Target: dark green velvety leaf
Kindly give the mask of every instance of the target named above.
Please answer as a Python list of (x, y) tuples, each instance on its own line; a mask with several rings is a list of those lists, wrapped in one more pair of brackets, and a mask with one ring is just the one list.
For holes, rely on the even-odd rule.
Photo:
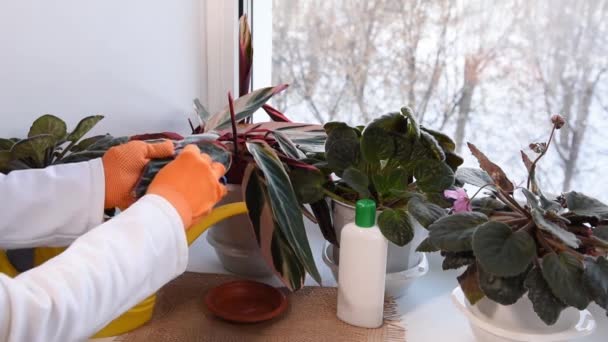
[(384, 197), (389, 194), (392, 189), (406, 189), (407, 186), (408, 176), (405, 170), (401, 168), (396, 168), (387, 171), (383, 170), (382, 172), (375, 173), (372, 175), (372, 179), (375, 190)]
[(593, 231), (593, 235), (600, 239), (605, 240), (603, 241), (608, 241), (608, 225), (598, 225)]
[(11, 148), (12, 159), (25, 159), (30, 158), (35, 161), (37, 167), (45, 167), (45, 159), (47, 150), (54, 147), (56, 139), (51, 135), (47, 134), (45, 135), (40, 135), (21, 140), (13, 145), (12, 150)]
[[(236, 99), (233, 102), (235, 117), (237, 122), (244, 120), (251, 116), (267, 102), (272, 97), (287, 88), (286, 84), (258, 89)], [(231, 117), (229, 105), (228, 103), (223, 109), (210, 117), (205, 124), (205, 132), (223, 129), (231, 126)]]
[(602, 220), (608, 220), (608, 206), (596, 199), (585, 195), (579, 192), (572, 191), (564, 195), (566, 201), (567, 207), (569, 211), (581, 216), (592, 217)]
[(439, 206), (431, 203), (427, 203), (417, 198), (412, 198), (408, 203), (407, 209), (411, 216), (417, 220), (425, 229), (431, 224), (440, 218), (446, 215), (446, 210)]
[(103, 157), (105, 153), (105, 151), (81, 151), (83, 152), (72, 153), (58, 161), (57, 164), (76, 163), (90, 160)]
[(446, 159), (445, 160), (446, 164), (450, 166), (450, 167), (453, 171), (457, 171), (457, 168), (464, 163), (464, 159), (458, 155), (452, 152), (447, 151), (449, 152), (445, 152)]
[(546, 219), (543, 214), (539, 209), (532, 209), (531, 211), (532, 217), (534, 221), (539, 228), (544, 230), (550, 233), (572, 248), (579, 248), (580, 242), (576, 235), (566, 230), (555, 223)]
[(414, 236), (414, 230), (408, 213), (402, 209), (386, 209), (378, 216), (378, 226), (385, 237), (390, 241), (399, 246), (404, 246), (412, 240)]
[(0, 138), (0, 151), (10, 151), (15, 142), (9, 139), (6, 139)]
[(369, 180), (366, 174), (359, 170), (353, 167), (349, 167), (344, 170), (341, 178), (348, 186), (354, 190), (359, 194), (361, 198), (370, 198), (371, 196), (369, 189)]
[(0, 173), (3, 173), (9, 170), (9, 164), (12, 158), (11, 152), (9, 151), (0, 151)]
[(605, 257), (599, 257), (595, 260), (591, 258), (586, 258), (584, 262), (585, 264), (584, 279), (587, 287), (590, 291), (592, 299), (600, 306), (606, 310), (608, 310), (608, 262)]
[[(464, 183), (473, 185), (478, 187), (482, 187), (490, 184), (494, 184), (494, 182), (490, 176), (484, 170), (473, 168), (464, 167), (457, 170), (455, 176), (458, 180)], [(494, 185), (486, 187), (491, 189), (495, 189)]]
[(354, 129), (343, 124), (343, 126), (332, 127), (328, 131), (328, 135), (325, 146), (327, 162), (331, 168), (340, 173), (345, 169), (358, 163), (360, 155), (359, 137), (357, 135)]
[(283, 133), (279, 131), (273, 131), (273, 135), (277, 141), (282, 151), (289, 157), (298, 160), (303, 159), (307, 156), (296, 147), (294, 143)]
[(487, 217), (481, 213), (469, 212), (464, 212), (442, 217), (428, 227), (429, 231), (429, 237), (432, 244), (444, 251), (459, 252), (472, 250), (472, 238), (474, 233), (478, 226), (488, 221)]
[(407, 136), (413, 139), (417, 139), (420, 137), (421, 133), (420, 125), (419, 125), (415, 116), (412, 110), (408, 107), (402, 107), (401, 110), (401, 114), (406, 117), (407, 117), (408, 121), (407, 126)]
[(94, 115), (96, 116), (91, 116), (83, 118), (77, 125), (75, 129), (68, 135), (67, 140), (71, 142), (76, 142), (82, 138), (87, 133), (100, 121), (104, 118), (102, 115)]
[(495, 211), (503, 210), (508, 207), (503, 203), (491, 197), (486, 197), (478, 198), (479, 197), (472, 199), (471, 204), (474, 211), (483, 213), (488, 216)]
[(332, 244), (339, 247), (339, 242), (336, 235), (336, 232), (333, 226), (331, 212), (329, 205), (325, 199), (309, 204), (312, 210), (321, 231), (325, 239)]
[(297, 169), (292, 169), (289, 175), (295, 191), (298, 198), (301, 203), (310, 203), (319, 201), (324, 198), (323, 185), (326, 181), (325, 177), (321, 172), (295, 168)]
[(60, 142), (64, 140), (67, 134), (67, 127), (65, 122), (59, 118), (53, 115), (47, 114), (40, 117), (34, 121), (29, 130), (28, 137), (33, 137), (35, 136), (48, 134), (53, 136), (56, 142)]
[(304, 226), (303, 218), (296, 195), (290, 182), (282, 163), (276, 155), (271, 147), (264, 143), (258, 143), (248, 142), (246, 146), (253, 157), (258, 167), (262, 172), (267, 182), (267, 187), (274, 217), (279, 228), (301, 263), (303, 264), (307, 272), (320, 284), (321, 278), (314, 261)]
[(525, 288), (528, 290), (528, 296), (532, 303), (534, 310), (540, 319), (548, 325), (552, 325), (556, 323), (562, 311), (567, 307), (561, 300), (554, 296), (552, 292), (538, 267), (534, 267), (528, 274), (524, 283)]
[(85, 151), (86, 150), (93, 145), (98, 142), (101, 141), (107, 137), (106, 135), (98, 135), (81, 140), (80, 142), (72, 147), (70, 151), (74, 153), (79, 152)]
[(126, 143), (129, 141), (129, 137), (115, 137), (108, 135), (107, 135), (102, 139), (100, 139), (91, 145), (89, 146), (88, 150), (91, 150), (106, 151), (110, 148), (116, 146)]
[(425, 192), (441, 192), (454, 184), (454, 174), (451, 168), (443, 162), (438, 160), (426, 159), (428, 160), (420, 160), (415, 162), (413, 172), (418, 188)]
[(469, 251), (465, 252), (441, 252), (444, 257), (442, 264), (442, 270), (456, 269), (474, 264), (476, 260), (472, 252)]
[(446, 156), (442, 148), (432, 135), (428, 133), (423, 131), (421, 134), (420, 140), (422, 143), (431, 154), (433, 159), (441, 161), (445, 161)]
[(470, 304), (474, 305), (480, 300), (485, 297), (485, 295), (480, 287), (477, 267), (476, 264), (469, 265), (464, 273), (457, 277), (459, 283), (462, 290)]
[(417, 252), (435, 252), (439, 251), (439, 249), (433, 245), (428, 237), (422, 241), (416, 249)]
[(452, 207), (453, 203), (446, 198), (443, 193), (444, 192), (439, 192), (437, 193), (426, 193), (424, 194), (424, 198), (429, 202), (438, 206), (445, 209), (450, 208)]
[(444, 151), (448, 151), (452, 152), (456, 150), (456, 145), (454, 141), (448, 136), (440, 132), (436, 131), (423, 127), (421, 127), (421, 130), (426, 132), (433, 136), (439, 144), (444, 150)]
[(397, 145), (396, 141), (399, 137), (403, 138), (407, 128), (407, 119), (399, 113), (389, 113), (378, 118), (371, 122), (364, 130), (361, 137), (361, 149), (363, 156), (368, 162), (373, 163), (392, 158), (396, 153)]
[(550, 253), (544, 256), (542, 260), (542, 274), (554, 294), (567, 305), (572, 306), (580, 310), (584, 310), (588, 305), (590, 301), (586, 293), (583, 278), (583, 264), (573, 256), (563, 252), (559, 254), (554, 253)]
[(503, 305), (511, 305), (518, 301), (526, 292), (526, 288), (524, 286), (524, 282), (530, 268), (515, 276), (511, 277), (500, 277), (491, 274), (478, 265), (479, 279), (480, 287), (486, 296), (493, 301)]

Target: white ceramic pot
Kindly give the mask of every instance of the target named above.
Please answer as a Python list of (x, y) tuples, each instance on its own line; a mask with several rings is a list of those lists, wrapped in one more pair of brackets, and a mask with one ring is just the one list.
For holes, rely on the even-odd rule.
[[(407, 294), (407, 291), (412, 284), (414, 280), (426, 274), (429, 269), (429, 264), (425, 253), (421, 253), (420, 256), (419, 263), (404, 271), (391, 273), (387, 273), (385, 284), (385, 296), (395, 298), (400, 298)], [(330, 269), (335, 280), (338, 282), (339, 267), (334, 258), (334, 249), (338, 249), (336, 247), (328, 242), (326, 242), (323, 249), (323, 259), (325, 263)]]
[[(414, 238), (410, 243), (402, 247), (396, 245), (390, 242), (389, 243), (387, 258), (387, 273), (396, 273), (411, 269), (420, 263), (423, 254), (415, 251), (415, 250), (420, 243), (428, 236), (428, 231), (416, 222), (414, 226)], [(334, 228), (339, 242), (342, 228), (348, 223), (354, 221), (355, 217), (355, 207), (337, 201), (331, 200), (332, 215)], [(339, 248), (333, 248), (333, 259), (339, 263)]]
[(513, 305), (505, 306), (484, 298), (474, 305), (469, 303), (459, 286), (452, 293), (452, 300), (459, 310), (464, 313), (468, 320), (474, 335), (478, 341), (489, 342), (523, 341), (546, 342), (571, 341), (589, 335), (595, 330), (596, 322), (588, 310), (579, 311), (571, 307), (564, 310), (555, 325), (548, 326), (538, 318), (528, 297), (525, 295)]
[[(265, 261), (258, 246), (251, 224), (247, 215), (237, 215), (219, 222), (208, 231), (207, 240), (214, 249), (220, 261), (226, 270), (239, 275), (254, 277), (266, 277), (274, 275), (272, 271)], [(228, 194), (216, 206), (243, 201), (243, 197), (240, 185), (227, 185)]]

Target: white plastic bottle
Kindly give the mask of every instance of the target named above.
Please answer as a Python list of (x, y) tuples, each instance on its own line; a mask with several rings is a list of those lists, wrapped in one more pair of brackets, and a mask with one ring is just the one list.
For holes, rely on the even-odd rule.
[(355, 222), (348, 224), (341, 230), (339, 263), (337, 314), (338, 318), (351, 325), (367, 328), (379, 328), (383, 323), (383, 316), (386, 270), (388, 242), (375, 223), (376, 219), (376, 203), (372, 200), (366, 199), (357, 201)]

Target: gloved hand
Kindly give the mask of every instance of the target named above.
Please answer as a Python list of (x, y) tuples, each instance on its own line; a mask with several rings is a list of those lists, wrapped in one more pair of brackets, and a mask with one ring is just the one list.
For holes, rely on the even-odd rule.
[(202, 154), (196, 145), (188, 145), (175, 159), (157, 173), (149, 187), (147, 193), (161, 196), (168, 200), (176, 209), (182, 219), (185, 228), (188, 228), (201, 217), (209, 213), (215, 205), (226, 193), (226, 188), (219, 181), (226, 171), (222, 164), (215, 162), (206, 154)]
[(125, 144), (110, 148), (104, 155), (102, 159), (105, 175), (105, 201), (104, 208), (108, 209), (117, 207), (123, 210), (130, 206), (136, 199), (130, 194), (142, 173), (144, 168), (151, 159), (164, 158), (171, 157), (174, 153), (174, 146), (172, 141), (167, 140), (159, 143), (147, 143), (143, 141), (132, 141)]

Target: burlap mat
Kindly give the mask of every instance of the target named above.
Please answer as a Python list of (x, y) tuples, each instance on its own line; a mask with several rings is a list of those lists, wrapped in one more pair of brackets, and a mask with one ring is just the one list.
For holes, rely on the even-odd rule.
[(354, 327), (341, 322), (336, 316), (337, 288), (307, 287), (295, 293), (288, 295), (289, 307), (281, 317), (271, 321), (255, 324), (233, 324), (217, 318), (208, 311), (204, 304), (204, 296), (208, 290), (218, 285), (238, 278), (231, 276), (210, 274), (186, 273), (160, 290), (153, 319), (146, 325), (117, 339), (117, 341), (132, 342), (140, 342), (165, 341), (169, 342), (186, 341), (215, 342), (253, 342), (260, 341), (277, 342), (292, 341), (296, 342), (337, 341), (377, 341), (390, 342), (405, 341), (405, 330), (400, 324), (396, 304), (390, 298), (385, 305), (385, 324), (379, 329), (366, 329)]

